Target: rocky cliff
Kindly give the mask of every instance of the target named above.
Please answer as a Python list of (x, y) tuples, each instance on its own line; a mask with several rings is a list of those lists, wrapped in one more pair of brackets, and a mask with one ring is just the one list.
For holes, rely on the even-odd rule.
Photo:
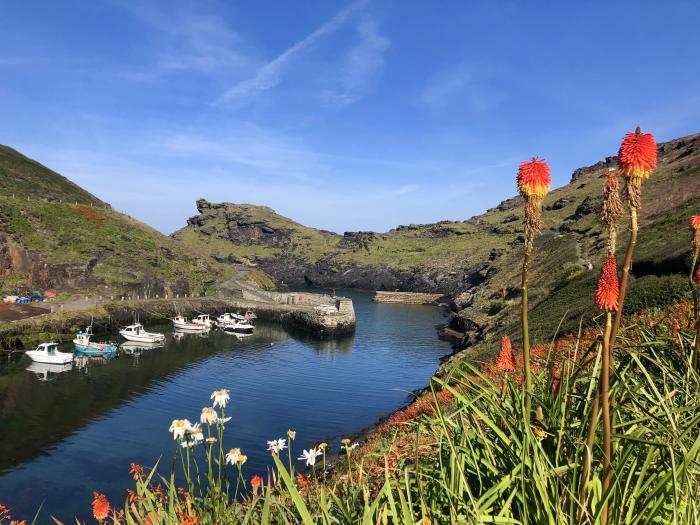
[[(227, 203), (213, 204), (203, 200), (197, 202), (198, 213), (174, 237), (218, 260), (243, 260), (255, 264), (287, 284), (443, 293), (453, 296), (453, 314), (448, 325), (465, 346), (508, 330), (512, 326), (519, 293), (519, 268), (523, 246), (521, 197), (508, 199), (483, 214), (463, 221), (444, 221), (433, 224), (400, 226), (386, 233), (350, 232), (341, 235), (305, 227), (264, 207)], [(597, 219), (603, 184), (601, 177), (616, 165), (616, 157), (606, 157), (603, 161), (574, 171), (570, 183), (551, 192), (543, 203), (546, 229), (536, 242), (531, 299), (535, 321), (542, 317), (535, 335), (545, 337), (553, 331), (561, 317), (569, 329), (579, 316), (592, 313), (592, 301), (587, 294), (593, 284), (605, 245)], [(634, 269), (641, 285), (646, 277), (682, 273), (686, 266), (688, 216), (700, 209), (700, 135), (691, 135), (659, 145), (659, 165), (644, 187), (644, 202), (640, 217), (642, 232)], [(544, 316), (544, 304), (552, 311)]]

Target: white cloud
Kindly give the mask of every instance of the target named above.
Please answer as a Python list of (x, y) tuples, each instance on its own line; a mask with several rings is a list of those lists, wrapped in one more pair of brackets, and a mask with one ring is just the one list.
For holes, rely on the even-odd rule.
[(357, 0), (339, 12), (326, 22), (304, 38), (285, 50), (274, 59), (260, 67), (251, 77), (239, 82), (227, 90), (215, 100), (214, 105), (243, 103), (258, 94), (266, 91), (278, 85), (286, 69), (304, 52), (326, 37), (334, 33), (344, 24), (363, 6), (367, 3), (367, 0)]
[(248, 50), (244, 41), (225, 21), (221, 16), (205, 12), (200, 4), (184, 2), (167, 2), (163, 4), (155, 0), (136, 2), (122, 2), (117, 0), (117, 3), (130, 12), (149, 29), (149, 37), (152, 41), (144, 51), (154, 63), (146, 70), (126, 71), (125, 75), (138, 80), (152, 79), (165, 72), (172, 71), (194, 71), (215, 75), (247, 71), (257, 63)]
[(350, 49), (347, 53), (342, 64), (336, 88), (327, 93), (325, 98), (333, 104), (344, 105), (352, 103), (366, 94), (376, 74), (384, 64), (384, 53), (390, 46), (390, 40), (380, 33), (377, 22), (370, 18), (366, 18), (358, 22), (356, 29), (359, 39)]
[(420, 100), (422, 104), (432, 111), (454, 110), (458, 108), (466, 107), (471, 110), (483, 111), (497, 106), (508, 97), (507, 92), (487, 85), (489, 75), (475, 67), (465, 64), (461, 64), (453, 68), (442, 72), (431, 79), (420, 94)]

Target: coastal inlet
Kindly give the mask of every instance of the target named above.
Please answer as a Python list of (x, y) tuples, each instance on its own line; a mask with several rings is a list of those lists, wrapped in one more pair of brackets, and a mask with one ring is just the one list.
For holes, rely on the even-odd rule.
[[(43, 500), (43, 517), (51, 513), (66, 524), (76, 515), (88, 522), (93, 491), (104, 492), (113, 502), (124, 500), (125, 490), (133, 481), (128, 473), (131, 461), (150, 467), (160, 458), (162, 471), (167, 470), (176, 446), (168, 429), (173, 419), (186, 418), (196, 422), (213, 389), (230, 388), (231, 398), (226, 415), (233, 416), (226, 429), (226, 448), (240, 447), (249, 459), (245, 466), (245, 475), (264, 474), (271, 458), (265, 441), (285, 436), (288, 429), (297, 430), (293, 458), (320, 441), (326, 441), (338, 452), (341, 439), (373, 425), (384, 415), (403, 406), (411, 397), (411, 392), (424, 387), (451, 346), (437, 339), (434, 328), (444, 320), (435, 306), (372, 303), (371, 293), (343, 292), (353, 302), (358, 331), (325, 339), (260, 316), (260, 308), (254, 334), (243, 338), (217, 329), (206, 334), (174, 335), (171, 321), (145, 325), (149, 331), (165, 333), (164, 347), (121, 354), (113, 360), (93, 360), (60, 373), (29, 369), (30, 359), (17, 353), (0, 371), (0, 485), (3, 502), (14, 507), (13, 515), (32, 517)], [(72, 350), (70, 341), (60, 345), (60, 350)], [(103, 338), (120, 339), (114, 331)]]

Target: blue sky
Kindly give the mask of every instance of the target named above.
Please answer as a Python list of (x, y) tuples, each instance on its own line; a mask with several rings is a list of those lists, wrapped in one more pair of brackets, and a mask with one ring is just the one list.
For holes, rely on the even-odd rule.
[(662, 140), (700, 131), (700, 7), (695, 1), (653, 2), (420, 1), (392, 0), (269, 2), (169, 0), (39, 1), (4, 0), (0, 6), (0, 142), (14, 147), (74, 180), (112, 205), (168, 233), (184, 225), (197, 198), (268, 205), (301, 223), (331, 230), (386, 230), (399, 224), (465, 219), (513, 195), (516, 164), (537, 154), (550, 162), (555, 186), (566, 183), (574, 169), (615, 153), (622, 135), (639, 124)]

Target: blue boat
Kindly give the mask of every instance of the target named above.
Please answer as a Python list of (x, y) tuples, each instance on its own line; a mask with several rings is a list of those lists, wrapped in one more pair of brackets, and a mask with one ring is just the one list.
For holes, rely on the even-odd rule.
[(78, 332), (75, 339), (73, 341), (76, 354), (79, 355), (94, 357), (112, 357), (116, 355), (118, 350), (117, 345), (111, 342), (100, 343), (91, 341), (92, 331), (91, 326), (84, 331)]

